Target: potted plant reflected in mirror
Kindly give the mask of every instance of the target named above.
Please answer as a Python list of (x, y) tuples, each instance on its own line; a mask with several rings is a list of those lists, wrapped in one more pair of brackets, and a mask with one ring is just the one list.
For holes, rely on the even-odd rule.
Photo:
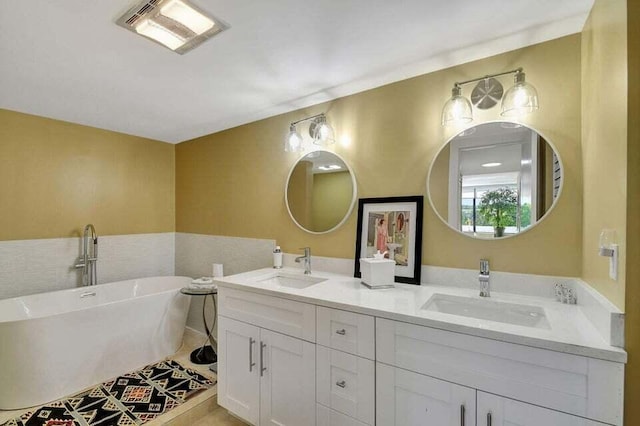
[(494, 228), (494, 237), (504, 237), (505, 226), (514, 226), (516, 223), (516, 216), (518, 201), (518, 196), (517, 191), (506, 187), (485, 192), (481, 199), (481, 202), (478, 208), (480, 214), (487, 223), (491, 224)]

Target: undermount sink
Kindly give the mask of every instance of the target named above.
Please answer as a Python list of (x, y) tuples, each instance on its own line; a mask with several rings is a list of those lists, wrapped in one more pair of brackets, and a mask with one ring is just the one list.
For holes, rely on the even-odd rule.
[(488, 300), (466, 297), (441, 294), (434, 294), (422, 307), (423, 310), (492, 321), (528, 327), (546, 329), (551, 329), (543, 309), (539, 307), (509, 303), (500, 301)]
[(290, 288), (303, 289), (327, 280), (328, 279), (303, 275), (290, 274), (278, 272), (268, 276), (257, 280), (257, 282)]

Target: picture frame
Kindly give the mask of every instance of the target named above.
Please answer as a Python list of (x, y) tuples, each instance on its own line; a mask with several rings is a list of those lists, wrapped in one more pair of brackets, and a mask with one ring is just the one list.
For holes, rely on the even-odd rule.
[(369, 198), (362, 198), (358, 200), (358, 212), (355, 257), (355, 277), (361, 278), (360, 265), (360, 258), (372, 257), (379, 249), (381, 253), (388, 251), (384, 258), (391, 258), (396, 261), (395, 272), (395, 282), (420, 285), (422, 247), (423, 213), (424, 196), (399, 196), (397, 197)]

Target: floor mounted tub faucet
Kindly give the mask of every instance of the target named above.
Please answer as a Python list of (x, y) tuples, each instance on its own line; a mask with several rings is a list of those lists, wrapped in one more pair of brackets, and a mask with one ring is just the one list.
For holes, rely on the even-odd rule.
[(74, 266), (78, 269), (82, 268), (82, 282), (84, 286), (91, 286), (97, 284), (97, 268), (96, 263), (98, 259), (98, 239), (95, 228), (92, 224), (85, 225), (83, 236), (83, 251), (78, 263)]

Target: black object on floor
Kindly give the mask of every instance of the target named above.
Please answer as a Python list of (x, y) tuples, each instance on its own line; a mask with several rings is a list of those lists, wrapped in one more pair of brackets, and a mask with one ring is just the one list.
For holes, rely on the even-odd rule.
[(206, 364), (211, 364), (217, 361), (217, 355), (209, 344), (202, 347), (195, 349), (190, 355), (190, 359), (192, 363), (201, 365)]
[(216, 382), (190, 369), (186, 368), (174, 360), (168, 359), (133, 372), (127, 373), (71, 396), (31, 409), (8, 421), (0, 424), (1, 426), (52, 425), (67, 426), (98, 425), (141, 425), (150, 421), (180, 405), (199, 392), (211, 388)]

